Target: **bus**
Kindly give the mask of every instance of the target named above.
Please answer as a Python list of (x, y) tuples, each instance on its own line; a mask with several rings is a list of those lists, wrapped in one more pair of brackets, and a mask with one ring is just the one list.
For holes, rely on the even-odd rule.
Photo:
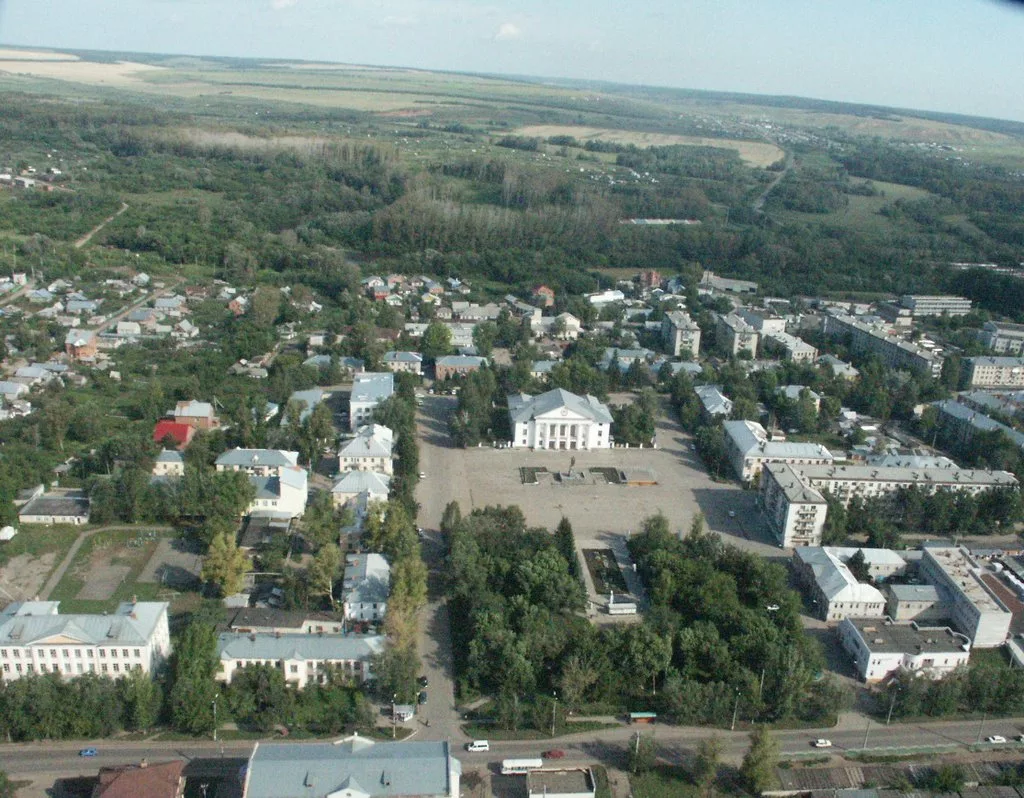
[(522, 759), (506, 759), (502, 761), (501, 768), (502, 775), (517, 774), (525, 774), (533, 770), (539, 769), (543, 767), (543, 760), (538, 758)]

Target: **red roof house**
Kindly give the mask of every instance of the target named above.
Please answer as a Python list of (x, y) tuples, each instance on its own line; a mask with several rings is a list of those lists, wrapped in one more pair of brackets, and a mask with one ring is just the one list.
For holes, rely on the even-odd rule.
[(165, 419), (157, 422), (154, 428), (153, 435), (154, 442), (161, 443), (168, 438), (174, 441), (175, 446), (178, 450), (182, 450), (186, 448), (191, 440), (195, 432), (195, 428), (187, 424)]

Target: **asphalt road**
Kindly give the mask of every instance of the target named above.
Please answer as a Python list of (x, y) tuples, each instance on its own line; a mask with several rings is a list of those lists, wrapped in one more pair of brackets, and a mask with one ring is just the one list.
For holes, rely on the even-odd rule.
[[(62, 778), (95, 775), (100, 766), (137, 763), (144, 758), (151, 764), (183, 758), (191, 762), (186, 772), (196, 776), (232, 775), (252, 750), (252, 742), (122, 742), (107, 740), (94, 742), (42, 743), (0, 746), (0, 765), (14, 779)], [(623, 726), (596, 732), (592, 731), (551, 740), (491, 742), (489, 753), (467, 753), (460, 741), (453, 740), (456, 756), (468, 766), (481, 767), (511, 757), (536, 756), (555, 747), (565, 753), (562, 763), (575, 764), (597, 761), (620, 766), (625, 760), (628, 745), (636, 732), (654, 736), (660, 757), (669, 762), (684, 763), (698, 740), (715, 735), (723, 742), (723, 760), (738, 762), (748, 748), (748, 733), (689, 727), (673, 727), (656, 724), (642, 727)], [(913, 724), (893, 724), (890, 728), (872, 721), (868, 730), (868, 748), (930, 746), (964, 748), (975, 743), (979, 736), (1002, 735), (1011, 741), (1024, 730), (1024, 718), (991, 720), (982, 725), (979, 720)], [(783, 754), (802, 754), (814, 751), (810, 741), (821, 737), (831, 740), (834, 747), (817, 753), (837, 755), (864, 747), (865, 726), (857, 727), (857, 719), (848, 719), (843, 728), (775, 732)], [(412, 739), (439, 739), (434, 723)], [(78, 756), (79, 749), (92, 745), (99, 753), (91, 759)], [(990, 746), (1019, 753), (1021, 746), (1013, 742), (1006, 746)]]

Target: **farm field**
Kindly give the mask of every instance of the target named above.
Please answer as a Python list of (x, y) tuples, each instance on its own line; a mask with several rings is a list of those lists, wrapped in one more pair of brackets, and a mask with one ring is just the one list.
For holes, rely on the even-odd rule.
[(723, 148), (737, 151), (744, 162), (751, 166), (766, 167), (784, 158), (784, 151), (776, 145), (766, 142), (714, 138), (660, 133), (562, 125), (536, 125), (523, 127), (514, 131), (516, 135), (543, 138), (563, 135), (572, 136), (580, 141), (597, 140), (640, 147), (678, 145)]

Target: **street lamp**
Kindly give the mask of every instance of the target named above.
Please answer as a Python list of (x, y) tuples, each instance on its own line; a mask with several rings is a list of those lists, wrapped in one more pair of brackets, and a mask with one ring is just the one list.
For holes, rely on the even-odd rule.
[(211, 702), (213, 715), (213, 741), (217, 741), (217, 699), (220, 697), (218, 692), (213, 698)]
[(394, 693), (392, 700), (392, 733), (393, 739), (397, 738), (396, 737), (396, 705), (397, 693)]

